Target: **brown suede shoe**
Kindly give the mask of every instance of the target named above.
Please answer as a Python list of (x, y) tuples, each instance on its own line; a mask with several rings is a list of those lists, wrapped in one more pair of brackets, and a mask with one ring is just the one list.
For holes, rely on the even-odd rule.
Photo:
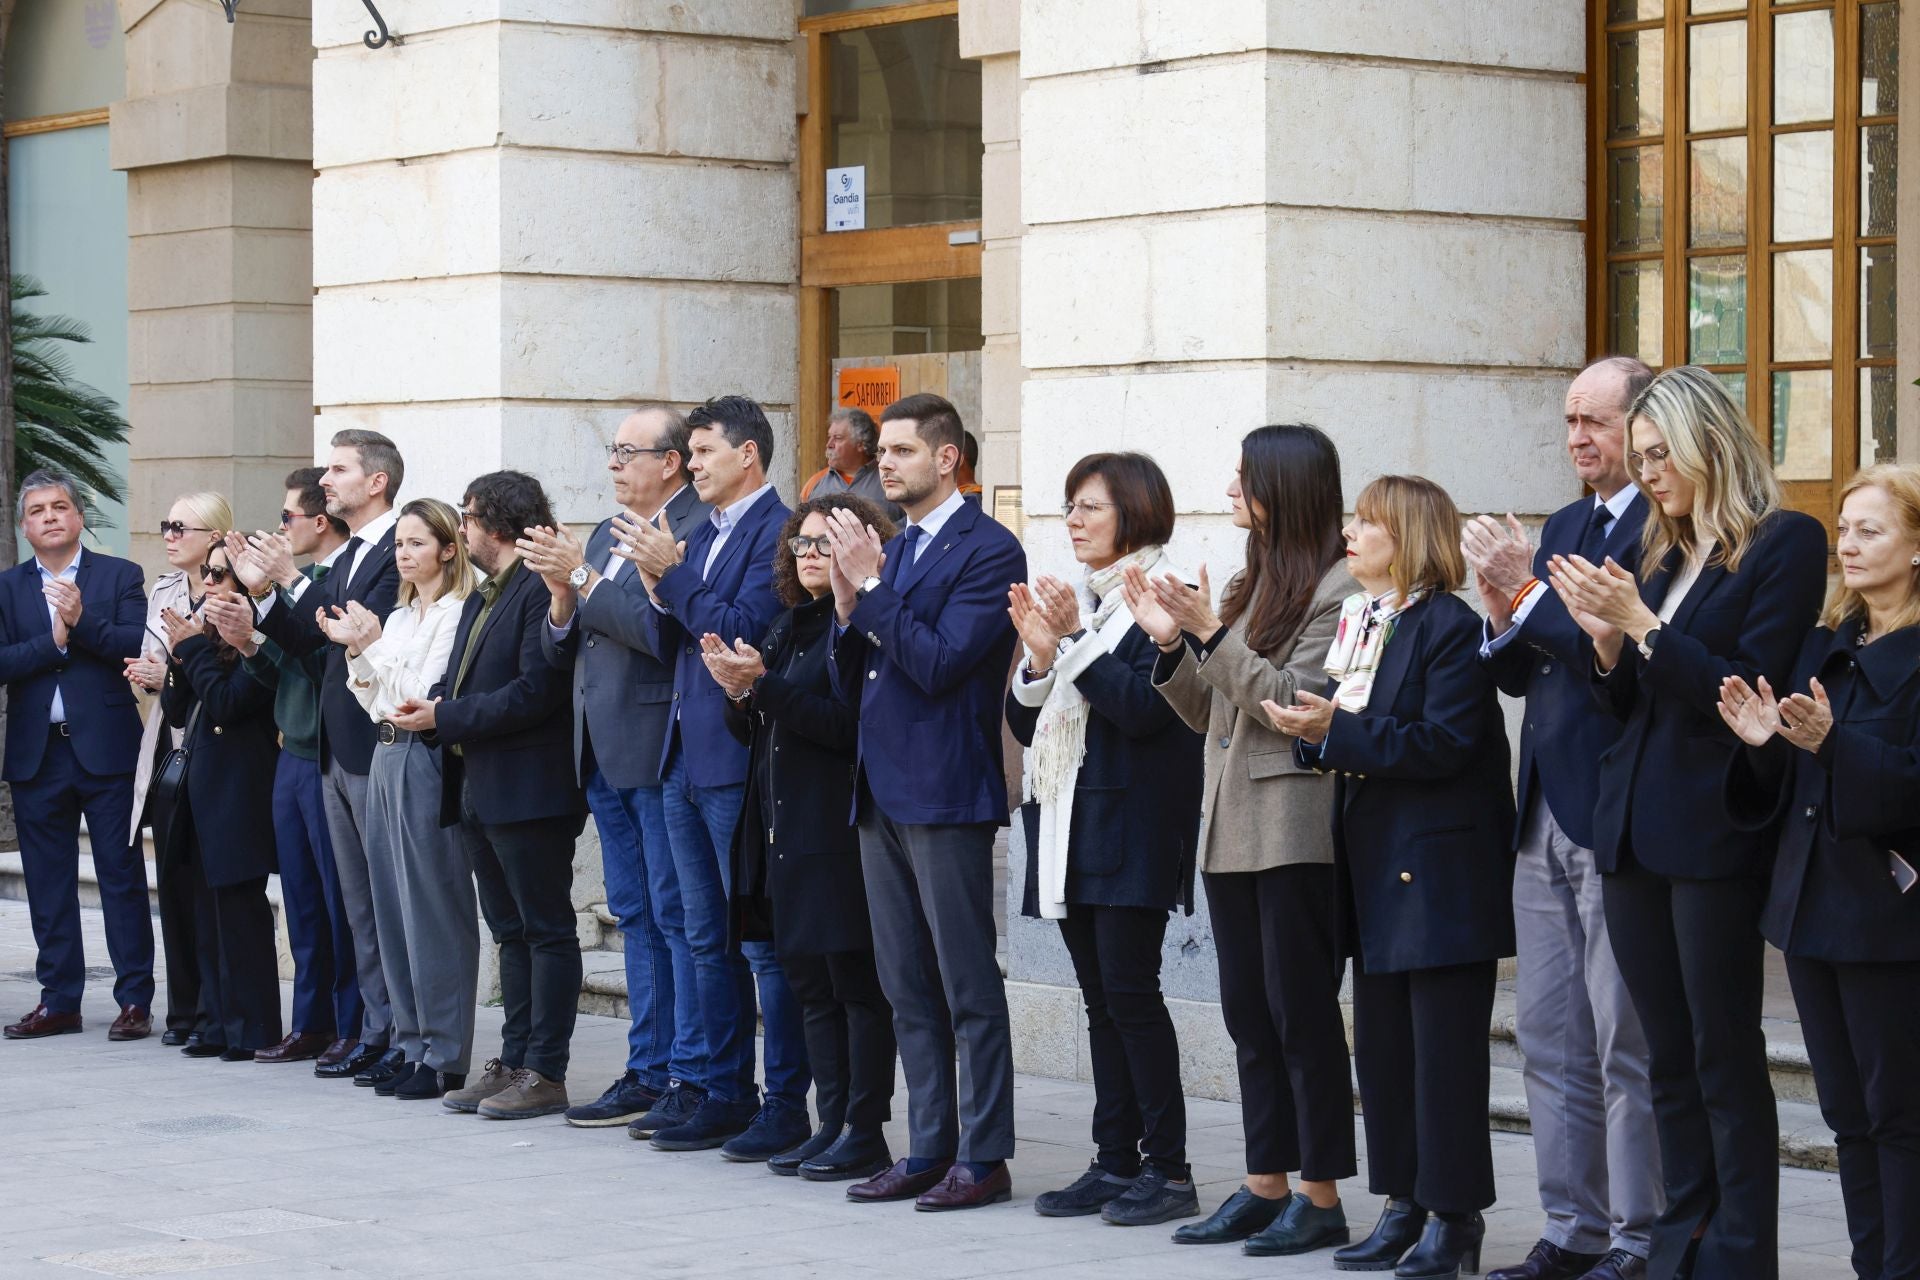
[(109, 1041), (132, 1041), (147, 1038), (153, 1029), (149, 1010), (135, 1006), (129, 1005), (123, 1007), (109, 1029), (108, 1036)]
[(82, 1016), (77, 1012), (57, 1013), (49, 1010), (44, 1004), (40, 1004), (18, 1022), (7, 1026), (0, 1033), (7, 1039), (35, 1039), (60, 1034), (81, 1032), (83, 1028)]
[(513, 1073), (497, 1058), (486, 1061), (479, 1076), (470, 1078), (470, 1082), (465, 1087), (447, 1092), (441, 1099), (447, 1109), (469, 1113), (477, 1112), (480, 1104), (508, 1087), (512, 1081)]
[(552, 1080), (535, 1071), (523, 1067), (513, 1071), (507, 1087), (493, 1094), (477, 1105), (477, 1113), (484, 1118), (499, 1120), (527, 1119), (562, 1113), (570, 1106), (564, 1082)]
[(922, 1173), (909, 1173), (909, 1160), (901, 1159), (888, 1169), (869, 1181), (858, 1183), (849, 1187), (846, 1193), (848, 1199), (864, 1202), (884, 1202), (916, 1198), (938, 1186), (946, 1177), (952, 1167), (950, 1162), (940, 1164)]
[(254, 1058), (255, 1062), (278, 1063), (310, 1060), (319, 1057), (329, 1046), (330, 1040), (327, 1035), (318, 1033), (292, 1032), (272, 1046), (256, 1051)]
[(977, 1183), (970, 1169), (956, 1162), (941, 1183), (918, 1198), (915, 1207), (919, 1211), (935, 1212), (969, 1209), (1011, 1199), (1011, 1177), (1006, 1165), (1002, 1164)]

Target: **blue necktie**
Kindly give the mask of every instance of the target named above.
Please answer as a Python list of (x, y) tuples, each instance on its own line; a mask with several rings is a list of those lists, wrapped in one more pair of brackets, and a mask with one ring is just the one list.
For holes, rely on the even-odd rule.
[(1580, 548), (1580, 555), (1589, 562), (1598, 565), (1603, 562), (1606, 537), (1605, 528), (1611, 517), (1611, 513), (1604, 504), (1597, 504), (1594, 510)]
[(901, 533), (902, 546), (896, 558), (889, 564), (888, 585), (896, 586), (904, 575), (908, 575), (916, 558), (915, 554), (917, 543), (924, 531), (920, 526), (909, 523)]

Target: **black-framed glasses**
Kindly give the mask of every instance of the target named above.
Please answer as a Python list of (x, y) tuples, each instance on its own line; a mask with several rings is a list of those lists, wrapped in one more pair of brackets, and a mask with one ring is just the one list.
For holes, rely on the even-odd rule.
[(230, 568), (216, 565), (208, 561), (199, 567), (199, 575), (202, 581), (215, 586), (225, 582), (232, 576)]
[(809, 536), (801, 535), (790, 538), (788, 544), (790, 550), (796, 558), (807, 556), (809, 548), (815, 550), (821, 558), (831, 558), (831, 542), (827, 535)]
[(1670, 463), (1670, 450), (1666, 445), (1652, 447), (1643, 453), (1630, 451), (1625, 457), (1631, 473), (1637, 475), (1647, 468), (1658, 474), (1666, 471)]
[(462, 508), (459, 512), (459, 521), (462, 526), (472, 523), (471, 524), (479, 525), (481, 518), (480, 513), (470, 511)]
[(645, 455), (662, 455), (675, 451), (667, 448), (655, 447), (639, 447), (621, 443), (606, 445), (606, 451), (610, 459), (622, 466), (629, 464), (639, 457)]
[(182, 537), (189, 532), (210, 533), (215, 532), (208, 528), (188, 525), (180, 521), (163, 520), (159, 524), (159, 532), (163, 538), (172, 537)]

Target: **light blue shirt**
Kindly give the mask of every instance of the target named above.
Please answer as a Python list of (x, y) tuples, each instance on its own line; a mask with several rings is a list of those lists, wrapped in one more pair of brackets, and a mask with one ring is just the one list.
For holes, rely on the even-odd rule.
[[(51, 573), (36, 557), (35, 564), (38, 570), (44, 587), (57, 579), (77, 584), (77, 575), (84, 549), (77, 549), (74, 559), (60, 574)], [(67, 716), (62, 693), (57, 682), (49, 710), (49, 719), (52, 724), (65, 723)], [(56, 623), (58, 611), (49, 600), (48, 605), (50, 630)], [(67, 649), (63, 647), (58, 650), (64, 657), (67, 653)]]
[(718, 534), (710, 546), (702, 570), (702, 577), (704, 581), (733, 530), (753, 505), (763, 496), (773, 492), (774, 486), (769, 482), (725, 508), (716, 508), (710, 511), (709, 518)]
[(915, 564), (932, 543), (939, 532), (953, 515), (961, 509), (965, 499), (957, 489), (937, 507), (920, 521), (909, 521), (909, 526), (917, 526), (923, 533), (914, 545), (914, 558)]

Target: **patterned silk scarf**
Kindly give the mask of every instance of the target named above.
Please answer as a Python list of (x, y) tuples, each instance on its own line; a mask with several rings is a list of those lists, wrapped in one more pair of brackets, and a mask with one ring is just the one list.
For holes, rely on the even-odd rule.
[(1336, 636), (1324, 668), (1339, 681), (1336, 695), (1341, 709), (1358, 713), (1366, 707), (1382, 656), (1400, 615), (1422, 599), (1425, 593), (1417, 591), (1402, 600), (1392, 590), (1377, 598), (1358, 591), (1344, 600)]

